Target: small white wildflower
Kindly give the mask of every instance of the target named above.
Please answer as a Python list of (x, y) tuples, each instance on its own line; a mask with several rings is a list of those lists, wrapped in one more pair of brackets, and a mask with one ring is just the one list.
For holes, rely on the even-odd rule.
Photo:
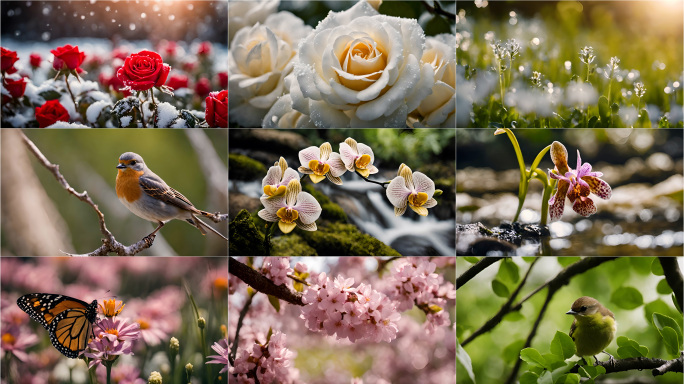
[(646, 91), (646, 88), (645, 88), (643, 83), (642, 82), (638, 82), (634, 84), (634, 88), (636, 96), (640, 98), (644, 96)]
[(580, 50), (580, 59), (583, 63), (588, 64), (592, 63), (596, 56), (593, 53), (593, 47), (589, 46), (586, 46)]

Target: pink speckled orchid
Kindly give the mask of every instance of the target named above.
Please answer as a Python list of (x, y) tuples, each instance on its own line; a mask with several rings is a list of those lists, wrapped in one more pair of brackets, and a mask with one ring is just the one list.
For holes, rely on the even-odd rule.
[(289, 182), (294, 179), (299, 180), (299, 174), (293, 169), (288, 167), (286, 160), (282, 157), (280, 157), (279, 161), (274, 164), (274, 166), (270, 167), (265, 178), (262, 181), (262, 186), (264, 194), (269, 197), (282, 196), (286, 193), (286, 188)]
[(405, 213), (407, 206), (420, 215), (425, 216), (429, 215), (427, 209), (437, 205), (437, 201), (433, 197), (435, 190), (435, 184), (429, 177), (420, 172), (413, 173), (409, 167), (404, 164), (401, 164), (398, 171), (398, 176), (391, 181), (386, 191), (387, 197), (394, 207), (395, 215), (400, 216)]
[(358, 143), (352, 138), (348, 138), (342, 143), (340, 143), (340, 156), (347, 170), (352, 172), (356, 171), (364, 177), (367, 178), (370, 174), (374, 174), (378, 172), (378, 169), (373, 165), (374, 159), (374, 155), (372, 150), (369, 146), (362, 143)]
[(306, 192), (302, 192), (302, 188), (299, 179), (291, 179), (288, 184), (284, 195), (270, 197), (263, 195), (260, 199), (265, 208), (258, 212), (259, 217), (270, 222), (277, 222), (281, 231), (286, 234), (290, 232), (296, 227), (308, 231), (315, 231), (317, 228), (315, 222), (319, 217), (322, 210), (320, 205), (312, 195)]
[(302, 150), (299, 153), (299, 160), (302, 165), (298, 169), (299, 173), (308, 174), (314, 183), (318, 183), (327, 177), (332, 182), (338, 185), (342, 185), (342, 181), (339, 176), (346, 172), (345, 165), (341, 159), (340, 154), (333, 152), (329, 142), (325, 142), (320, 147), (312, 146)]
[(579, 149), (577, 152), (577, 168), (573, 170), (569, 168), (567, 163), (568, 157), (568, 153), (564, 145), (557, 141), (554, 141), (551, 146), (551, 157), (555, 166), (554, 170), (549, 170), (549, 176), (554, 179), (559, 180), (556, 194), (549, 200), (551, 221), (556, 221), (560, 219), (564, 211), (565, 195), (573, 204), (572, 209), (579, 214), (586, 217), (596, 213), (596, 207), (593, 202), (588, 196), (592, 193), (601, 198), (606, 200), (611, 197), (612, 191), (608, 183), (599, 178), (603, 175), (601, 172), (592, 172), (592, 166), (588, 163), (581, 164)]

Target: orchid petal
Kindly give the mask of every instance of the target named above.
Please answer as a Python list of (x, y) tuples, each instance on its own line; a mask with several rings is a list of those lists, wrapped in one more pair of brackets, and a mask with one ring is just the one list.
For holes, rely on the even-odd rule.
[(356, 154), (350, 146), (346, 143), (340, 143), (339, 149), (340, 151), (340, 157), (344, 164), (347, 170), (352, 171), (354, 170), (354, 161)]
[(416, 207), (412, 205), (409, 205), (410, 208), (418, 214), (422, 216), (427, 216), (428, 214), (428, 209), (422, 206), (420, 207)]
[(577, 164), (576, 171), (579, 171), (581, 166), (581, 159), (579, 149), (577, 151)]
[(295, 222), (289, 223), (285, 223), (282, 221), (278, 221), (278, 225), (281, 231), (285, 234), (289, 233), (296, 227), (296, 223)]
[(371, 160), (370, 159), (370, 164), (374, 164), (374, 155), (372, 149), (367, 145), (362, 143), (358, 143), (357, 148), (358, 146), (358, 151), (359, 155), (362, 155), (367, 154), (370, 156)]
[(273, 166), (268, 169), (267, 174), (262, 181), (262, 188), (268, 185), (275, 185), (279, 184), (282, 176), (282, 172), (280, 167), (278, 166)]
[(309, 223), (310, 224), (305, 224), (299, 219), (298, 218), (295, 222), (296, 226), (301, 229), (303, 230), (310, 231), (315, 231), (317, 230), (317, 226), (315, 222)]
[(300, 163), (304, 167), (308, 166), (310, 160), (321, 160), (320, 153), (320, 149), (314, 146), (310, 146), (300, 151), (298, 155)]
[(582, 216), (587, 217), (595, 213), (596, 213), (597, 209), (593, 202), (590, 198), (580, 197), (573, 203), (573, 210)]
[(330, 174), (335, 177), (339, 177), (347, 171), (347, 169), (340, 156), (340, 154), (333, 152), (330, 156), (326, 163), (330, 165)]
[(426, 208), (431, 208), (437, 205), (438, 203), (435, 198), (431, 198), (427, 200), (427, 202), (422, 206)]
[(612, 190), (609, 184), (603, 180), (596, 177), (586, 176), (581, 179), (587, 182), (590, 188), (592, 193), (593, 193), (599, 197), (606, 200), (610, 198), (612, 194)]
[(287, 168), (282, 178), (282, 185), (286, 185), (292, 180), (298, 180), (300, 179), (299, 174), (295, 170), (291, 168)]
[(413, 181), (415, 188), (417, 192), (425, 192), (428, 196), (429, 199), (434, 195), (435, 187), (434, 181), (424, 174), (420, 172), (413, 172)]
[(267, 209), (263, 209), (258, 212), (258, 216), (264, 220), (270, 222), (276, 222), (280, 220), (276, 214), (268, 211)]
[(292, 208), (298, 211), (299, 215), (299, 219), (302, 223), (307, 224), (311, 223), (318, 219), (321, 213), (322, 209), (320, 205), (314, 197), (310, 194), (306, 192), (301, 192), (298, 197), (296, 205)]
[(401, 208), (405, 208), (407, 204), (407, 199), (411, 192), (407, 187), (406, 189), (405, 181), (403, 177), (397, 175), (390, 183), (386, 191), (387, 198), (394, 207)]
[(328, 142), (324, 142), (320, 147), (320, 158), (323, 162), (329, 159), (330, 155), (332, 152), (332, 147), (330, 143)]
[(329, 172), (326, 175), (327, 178), (332, 182), (337, 185), (343, 185), (341, 178), (334, 176)]
[(394, 207), (395, 216), (402, 216), (405, 212), (407, 208), (407, 206), (402, 206), (404, 207)]
[(567, 165), (568, 154), (567, 150), (563, 144), (557, 141), (554, 141), (551, 146), (550, 154), (553, 162), (560, 174), (565, 174), (568, 170), (568, 163)]
[(565, 200), (567, 192), (569, 185), (569, 183), (565, 181), (559, 181), (558, 188), (556, 194), (550, 199), (549, 203), (550, 207), (549, 211), (550, 217), (552, 222), (559, 220), (562, 216), (564, 209)]
[(300, 183), (298, 179), (296, 180), (292, 180), (288, 183), (286, 191), (286, 203), (288, 207), (292, 207), (296, 204), (298, 196), (302, 192), (302, 188)]
[(266, 196), (261, 196), (260, 200), (265, 209), (269, 212), (275, 215), (276, 212), (281, 208), (286, 206), (285, 201), (285, 196), (278, 196), (270, 198)]

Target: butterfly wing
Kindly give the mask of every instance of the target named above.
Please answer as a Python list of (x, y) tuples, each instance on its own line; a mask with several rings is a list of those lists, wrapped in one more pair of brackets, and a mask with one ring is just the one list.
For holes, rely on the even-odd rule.
[(34, 293), (22, 296), (17, 301), (18, 306), (32, 318), (48, 330), (52, 344), (56, 349), (69, 358), (75, 358), (87, 345), (92, 329), (92, 323), (96, 321), (97, 307), (97, 300), (89, 303), (64, 295), (40, 293)]

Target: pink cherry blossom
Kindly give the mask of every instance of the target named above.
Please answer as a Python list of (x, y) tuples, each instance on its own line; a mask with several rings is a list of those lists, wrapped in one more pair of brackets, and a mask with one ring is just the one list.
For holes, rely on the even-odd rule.
[(275, 285), (280, 285), (284, 284), (289, 280), (287, 275), (293, 273), (293, 269), (290, 267), (289, 258), (285, 257), (266, 257), (262, 267), (262, 273), (271, 280), (272, 280)]

